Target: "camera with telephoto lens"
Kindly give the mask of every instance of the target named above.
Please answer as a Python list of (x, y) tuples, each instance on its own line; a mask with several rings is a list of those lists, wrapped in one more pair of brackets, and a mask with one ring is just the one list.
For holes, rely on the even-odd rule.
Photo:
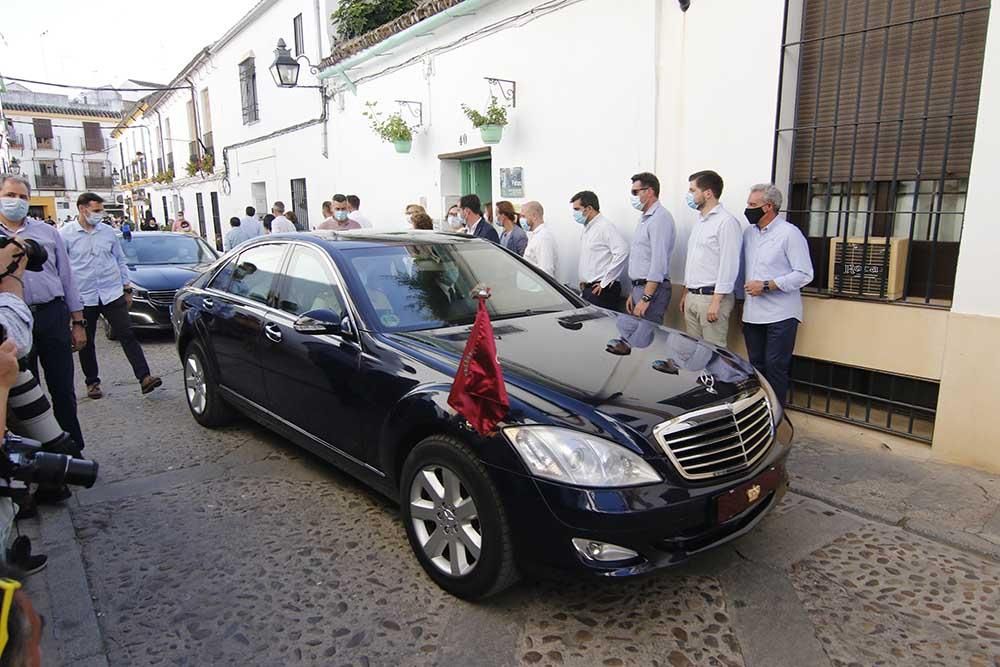
[(21, 245), (27, 258), (26, 270), (30, 271), (39, 272), (43, 270), (44, 265), (48, 258), (47, 252), (44, 247), (35, 241), (30, 239), (15, 239), (12, 237), (0, 235), (0, 250), (10, 244), (15, 242)]
[(97, 462), (42, 450), (39, 442), (8, 433), (0, 446), (0, 478), (31, 483), (58, 485), (66, 484), (88, 488), (92, 487), (96, 481), (99, 467)]

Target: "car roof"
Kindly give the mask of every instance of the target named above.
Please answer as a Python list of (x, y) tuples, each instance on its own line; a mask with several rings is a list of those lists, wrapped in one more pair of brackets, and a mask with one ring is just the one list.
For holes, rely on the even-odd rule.
[(463, 234), (426, 230), (390, 231), (379, 231), (365, 229), (344, 231), (322, 230), (276, 234), (258, 237), (253, 241), (280, 240), (297, 240), (317, 243), (332, 251), (359, 248), (367, 248), (391, 245), (399, 245), (415, 243), (441, 245), (452, 245), (458, 243), (469, 243), (482, 242), (478, 239)]

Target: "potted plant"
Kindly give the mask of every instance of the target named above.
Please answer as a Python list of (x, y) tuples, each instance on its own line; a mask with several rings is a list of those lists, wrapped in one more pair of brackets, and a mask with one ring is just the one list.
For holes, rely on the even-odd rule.
[(410, 153), (413, 135), (411, 128), (398, 112), (391, 114), (383, 120), (381, 113), (376, 110), (376, 102), (367, 102), (368, 111), (363, 112), (365, 116), (370, 119), (373, 131), (381, 137), (384, 141), (393, 143), (397, 153)]
[(503, 127), (508, 124), (508, 119), (506, 109), (498, 104), (495, 95), (486, 109), (484, 114), (463, 104), (462, 109), (475, 128), (479, 128), (484, 144), (496, 144), (500, 142), (502, 137)]

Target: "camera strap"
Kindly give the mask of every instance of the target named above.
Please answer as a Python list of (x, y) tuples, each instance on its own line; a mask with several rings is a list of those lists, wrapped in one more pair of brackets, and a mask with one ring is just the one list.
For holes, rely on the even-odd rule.
[(21, 252), (14, 255), (11, 262), (3, 273), (0, 273), (0, 280), (9, 276), (12, 276), (16, 272), (21, 261), (26, 255), (25, 247), (14, 237), (5, 235), (6, 239), (6, 243), (12, 243), (22, 250)]

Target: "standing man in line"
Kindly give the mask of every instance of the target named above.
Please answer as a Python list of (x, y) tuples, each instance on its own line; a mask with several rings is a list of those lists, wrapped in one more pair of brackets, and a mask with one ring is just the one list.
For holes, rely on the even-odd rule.
[(632, 288), (626, 304), (627, 313), (661, 324), (671, 299), (670, 261), (676, 238), (675, 224), (671, 215), (658, 201), (660, 186), (658, 178), (652, 173), (644, 172), (632, 176), (631, 205), (642, 213), (631, 244), (628, 273), (632, 280)]
[[(41, 272), (26, 272), (22, 279), (24, 284), (24, 301), (33, 313), (34, 319), (32, 336), (33, 344), (28, 359), (29, 370), (39, 379), (38, 366), (40, 360), (56, 419), (62, 429), (71, 435), (78, 447), (83, 448), (84, 441), (77, 413), (73, 353), (83, 348), (87, 340), (82, 302), (72, 267), (59, 231), (45, 224), (26, 220), (31, 185), (22, 176), (0, 175), (0, 234), (19, 239), (32, 239), (45, 248), (48, 257)], [(104, 224), (104, 228), (114, 237), (114, 231)], [(69, 222), (63, 228), (69, 228), (76, 224)]]
[(592, 304), (615, 311), (620, 311), (621, 287), (619, 280), (629, 257), (628, 245), (616, 227), (600, 213), (600, 205), (597, 195), (591, 191), (580, 191), (571, 198), (574, 220), (584, 227), (578, 267), (581, 296)]
[(85, 376), (88, 396), (94, 400), (102, 397), (94, 338), (98, 316), (103, 316), (109, 322), (113, 336), (120, 342), (144, 395), (162, 385), (162, 379), (151, 374), (141, 347), (131, 327), (129, 311), (132, 298), (132, 291), (126, 259), (113, 229), (100, 223), (103, 213), (103, 198), (87, 191), (78, 197), (77, 205), (80, 216), (78, 224), (64, 227), (61, 232), (74, 273), (79, 282), (84, 308), (84, 323), (87, 335), (85, 344), (79, 354), (81, 368)]
[(359, 197), (356, 195), (351, 194), (346, 196), (346, 200), (348, 205), (349, 215), (350, 219), (358, 223), (361, 228), (372, 228), (372, 223), (359, 210), (361, 205)]
[(551, 276), (555, 277), (557, 269), (557, 255), (554, 238), (550, 230), (544, 223), (544, 209), (538, 201), (530, 201), (522, 205), (521, 218), (529, 227), (529, 237), (527, 246), (524, 253), (524, 258)]
[(223, 242), (223, 248), (226, 252), (257, 236), (243, 229), (243, 222), (240, 218), (233, 216), (230, 220), (231, 229), (225, 236)]
[(778, 214), (783, 200), (781, 191), (772, 184), (758, 184), (751, 188), (745, 214), (751, 226), (744, 231), (744, 256), (746, 276), (746, 300), (743, 313), (743, 332), (751, 363), (770, 383), (782, 405), (786, 403), (789, 387), (789, 373), (798, 325), (802, 321), (803, 311), (800, 289), (812, 281), (814, 273), (807, 242), (800, 230)]
[(474, 194), (469, 194), (461, 197), (459, 204), (461, 211), (461, 215), (469, 229), (468, 233), (472, 236), (486, 239), (496, 244), (499, 244), (499, 235), (493, 226), (485, 219), (483, 215), (481, 202), (478, 196)]
[(346, 197), (342, 194), (335, 194), (331, 203), (331, 217), (323, 222), (317, 229), (341, 231), (352, 229), (361, 229), (360, 224), (349, 217), (349, 205)]
[(739, 272), (743, 234), (740, 222), (719, 203), (723, 188), (723, 179), (715, 171), (699, 171), (689, 176), (688, 206), (696, 210), (699, 218), (689, 238), (685, 271), (685, 291), (681, 296), (680, 309), (685, 319), (687, 332), (721, 347), (727, 347), (730, 314), (735, 306), (734, 287)]
[(271, 226), (271, 233), (288, 233), (297, 231), (295, 225), (284, 215), (285, 211), (285, 207), (284, 203), (280, 201), (276, 201), (272, 207), (272, 212), (275, 217), (272, 221)]
[(240, 227), (244, 233), (249, 235), (249, 239), (264, 235), (264, 230), (260, 220), (256, 217), (256, 209), (252, 206), (245, 207), (245, 216), (240, 219)]

